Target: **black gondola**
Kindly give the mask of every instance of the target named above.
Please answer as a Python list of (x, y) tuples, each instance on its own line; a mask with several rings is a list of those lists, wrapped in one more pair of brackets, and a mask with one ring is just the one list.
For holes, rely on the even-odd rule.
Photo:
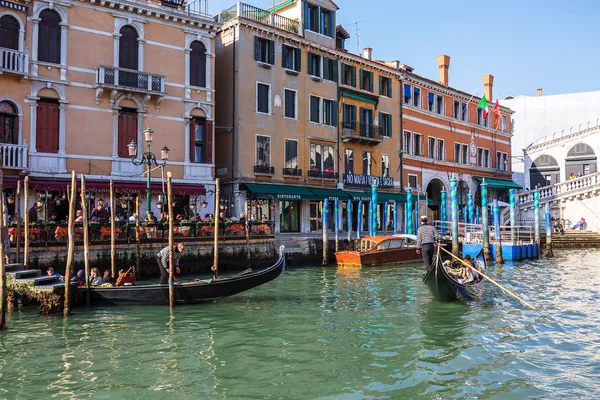
[[(240, 293), (276, 279), (284, 272), (285, 268), (284, 246), (280, 246), (278, 259), (275, 264), (262, 270), (246, 272), (225, 278), (198, 281), (174, 285), (175, 303), (180, 304), (188, 304), (212, 301)], [(131, 305), (169, 305), (169, 284), (157, 285), (140, 285), (109, 287), (90, 287), (92, 304)], [(80, 294), (85, 296), (85, 288), (80, 288)]]
[[(482, 296), (482, 279), (464, 284), (458, 282), (446, 272), (442, 264), (442, 259), (440, 253), (440, 246), (437, 246), (437, 250), (433, 258), (431, 267), (424, 277), (423, 281), (429, 289), (432, 295), (437, 301), (448, 302), (460, 300), (467, 301), (480, 299)], [(476, 258), (477, 262), (482, 262), (486, 270), (485, 258), (482, 250)]]

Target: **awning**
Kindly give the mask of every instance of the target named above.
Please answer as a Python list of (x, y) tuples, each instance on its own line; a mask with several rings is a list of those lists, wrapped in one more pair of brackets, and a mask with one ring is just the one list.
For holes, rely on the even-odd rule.
[(313, 192), (317, 200), (322, 200), (326, 199), (335, 200), (335, 199), (342, 200), (349, 200), (350, 196), (345, 192), (341, 190), (335, 189), (327, 189), (313, 188), (309, 188), (310, 191)]
[[(66, 191), (67, 187), (71, 184), (71, 181), (63, 180), (46, 180), (33, 178), (29, 180), (29, 190), (34, 191)], [(132, 182), (114, 181), (115, 193), (146, 193), (147, 184), (140, 182)], [(173, 193), (177, 195), (205, 195), (206, 191), (205, 186), (199, 185), (172, 184)], [(98, 193), (102, 192), (109, 193), (109, 181), (90, 181), (86, 180), (86, 190)], [(151, 194), (159, 194), (163, 193), (163, 183), (151, 182)], [(76, 183), (80, 189), (80, 178)], [(165, 182), (164, 187), (165, 193), (167, 189)]]
[(274, 198), (282, 200), (315, 200), (315, 194), (306, 187), (298, 186), (264, 184), (251, 183), (245, 183), (244, 185), (247, 190), (251, 192), (251, 198), (256, 199), (269, 199)]
[(363, 201), (370, 201), (371, 199), (371, 193), (369, 192), (353, 191), (345, 191), (345, 193), (349, 195), (352, 200), (358, 201), (362, 200)]
[(342, 96), (352, 99), (362, 101), (373, 104), (377, 104), (378, 102), (377, 98), (375, 98), (369, 95), (356, 93), (348, 90), (342, 90), (341, 93)]
[[(516, 183), (510, 180), (506, 180), (486, 177), (485, 176), (485, 181), (487, 184), (488, 188), (492, 188), (515, 189), (522, 189), (522, 187)], [(473, 177), (481, 183), (483, 181), (484, 177)]]
[[(394, 193), (384, 192), (378, 191), (378, 203), (383, 203), (387, 201), (395, 201), (398, 203), (404, 204), (406, 201), (406, 195), (401, 193)], [(371, 192), (349, 191), (345, 191), (351, 198), (352, 200), (359, 201), (359, 200), (366, 201), (371, 201)]]

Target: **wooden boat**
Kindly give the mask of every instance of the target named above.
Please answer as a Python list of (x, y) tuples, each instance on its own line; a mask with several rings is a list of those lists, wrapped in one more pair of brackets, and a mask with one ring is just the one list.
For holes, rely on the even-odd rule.
[[(278, 261), (270, 267), (255, 271), (249, 270), (230, 277), (206, 280), (202, 280), (174, 285), (175, 291), (175, 300), (177, 304), (187, 304), (211, 301), (230, 296), (256, 287), (278, 278), (285, 270), (284, 246), (280, 246)], [(92, 304), (133, 305), (160, 305), (169, 304), (169, 284), (156, 284), (154, 285), (140, 285), (105, 287), (90, 287)], [(78, 289), (80, 295), (85, 296), (86, 289), (82, 287)]]
[[(424, 277), (423, 281), (429, 289), (432, 295), (437, 301), (448, 302), (460, 300), (466, 301), (475, 300), (481, 298), (482, 292), (482, 284), (483, 278), (466, 283), (461, 283), (447, 272), (446, 268), (443, 265), (440, 253), (440, 246), (437, 246), (437, 250), (433, 258), (431, 267)], [(485, 258), (482, 250), (474, 260), (486, 269)]]
[(416, 252), (416, 235), (402, 234), (390, 236), (369, 236), (358, 239), (354, 241), (345, 249), (335, 253), (338, 266), (370, 266), (394, 263), (418, 262), (422, 257)]

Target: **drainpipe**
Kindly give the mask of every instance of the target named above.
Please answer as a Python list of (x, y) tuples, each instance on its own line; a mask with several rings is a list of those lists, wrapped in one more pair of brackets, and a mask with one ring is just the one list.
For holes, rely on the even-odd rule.
[(399, 165), (400, 173), (400, 178), (399, 180), (401, 189), (402, 191), (404, 187), (403, 180), (403, 125), (403, 101), (402, 97), (403, 89), (403, 81), (404, 77), (402, 73), (399, 78), (400, 86), (399, 98), (400, 130), (400, 146), (399, 157), (400, 167)]

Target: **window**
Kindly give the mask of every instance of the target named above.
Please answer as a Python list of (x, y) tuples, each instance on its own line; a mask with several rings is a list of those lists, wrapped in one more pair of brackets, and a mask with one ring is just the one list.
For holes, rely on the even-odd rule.
[(373, 92), (373, 74), (371, 71), (367, 71), (362, 69), (360, 70), (361, 76), (361, 84), (360, 89), (368, 91)]
[(270, 114), (271, 92), (270, 93), (271, 88), (270, 85), (265, 84), (261, 83), (257, 83), (257, 91), (256, 108), (257, 112), (266, 114)]
[(295, 140), (285, 139), (285, 168), (290, 169), (298, 169), (298, 142)]
[(465, 164), (469, 164), (468, 149), (468, 145), (466, 144), (462, 144), (462, 160), (461, 162)]
[(334, 157), (333, 147), (328, 145), (324, 145), (312, 143), (310, 145), (310, 170), (313, 174), (316, 172), (321, 172), (334, 174), (335, 170)]
[(506, 116), (502, 116), (501, 121), (501, 128), (502, 132), (507, 132), (507, 118)]
[(259, 62), (267, 64), (274, 65), (275, 63), (274, 46), (274, 41), (264, 38), (255, 35), (254, 40), (255, 49), (254, 47), (254, 59)]
[(437, 160), (445, 161), (445, 155), (444, 140), (442, 139), (437, 139)]
[(484, 162), (483, 161), (483, 150), (482, 148), (478, 148), (477, 151), (477, 165), (479, 166), (483, 166)]
[(323, 172), (333, 174), (335, 171), (335, 165), (334, 161), (335, 157), (333, 147), (331, 146), (326, 145), (322, 145), (323, 153)]
[(309, 3), (305, 1), (304, 4), (304, 15), (305, 17), (304, 28), (330, 37), (335, 37), (335, 13), (332, 11)]
[(319, 32), (320, 33), (327, 36), (333, 37), (334, 26), (333, 25), (333, 14), (330, 10), (321, 9), (321, 28)]
[(422, 135), (420, 134), (415, 133), (413, 137), (414, 145), (414, 150), (413, 154), (419, 156), (419, 155), (423, 155), (422, 146)]
[[(137, 125), (137, 111), (134, 109), (129, 109), (123, 108), (119, 111), (118, 118), (118, 156), (121, 158), (128, 158), (129, 156), (128, 146), (132, 141), (137, 142), (137, 133), (138, 129)], [(39, 114), (39, 107), (38, 112)]]
[(338, 67), (337, 60), (324, 57), (323, 58), (323, 79), (331, 81), (337, 82), (338, 78)]
[[(19, 49), (19, 35), (20, 25), (17, 19), (10, 15), (5, 15), (0, 18), (0, 48), (4, 48), (8, 49), (17, 50)], [(5, 60), (0, 60), (0, 67), (2, 67), (1, 63)]]
[(342, 63), (342, 84), (354, 87), (356, 87), (356, 67), (351, 65), (345, 64)]
[(436, 143), (436, 138), (432, 137), (429, 137), (428, 140), (428, 157), (431, 158), (435, 159), (436, 157), (436, 147), (435, 149)]
[(490, 168), (490, 150), (488, 149), (484, 149), (483, 160), (483, 167)]
[(501, 168), (505, 171), (509, 171), (508, 155), (507, 153), (503, 153), (503, 168)]
[(454, 104), (453, 113), (455, 119), (459, 119), (460, 115), (460, 102), (456, 100), (454, 100)]
[(356, 129), (356, 106), (349, 104), (344, 104), (343, 107), (343, 124), (345, 128)]
[(284, 92), (284, 117), (290, 118), (297, 119), (297, 93), (295, 90), (285, 89)]
[(444, 108), (444, 101), (443, 96), (439, 95), (437, 95), (436, 98), (436, 111), (438, 114), (445, 115)]
[(59, 120), (59, 105), (57, 101), (52, 99), (42, 99), (37, 102), (37, 116), (36, 135), (37, 143), (36, 148), (38, 152), (54, 153), (58, 153)]
[(466, 103), (462, 103), (461, 106), (461, 119), (468, 122), (468, 108)]
[(418, 187), (418, 176), (409, 174), (408, 176), (409, 186), (414, 189), (417, 189)]
[(206, 48), (202, 43), (198, 41), (191, 42), (190, 63), (190, 85), (195, 86), (202, 87), (206, 87)]
[(385, 154), (382, 154), (382, 177), (390, 177), (390, 162), (389, 155)]
[(346, 174), (354, 174), (354, 150), (350, 149), (345, 149), (344, 154), (344, 170)]
[(435, 96), (434, 93), (429, 92), (428, 95), (428, 110), (432, 112), (434, 111), (435, 100)]
[(191, 141), (190, 146), (190, 161), (194, 163), (212, 163), (212, 121), (207, 121), (201, 118), (195, 118), (190, 121), (190, 137)]
[(391, 99), (392, 95), (392, 82), (391, 78), (384, 76), (380, 76), (380, 81), (379, 94), (383, 96), (390, 97)]
[(310, 121), (316, 123), (320, 123), (320, 97), (310, 96)]
[(270, 167), (270, 137), (267, 136), (257, 135), (256, 140), (256, 165), (261, 166)]
[(40, 14), (40, 18), (38, 36), (38, 61), (60, 64), (61, 56), (61, 29), (60, 25), (61, 21), (60, 17), (56, 12), (49, 9), (45, 9)]
[(0, 103), (0, 142), (3, 143), (14, 144), (18, 144), (18, 128), (17, 130), (18, 113), (16, 107), (12, 104), (5, 101)]
[(301, 51), (299, 48), (295, 48), (284, 44), (282, 46), (282, 67), (293, 71), (300, 72), (301, 70)]
[(415, 87), (413, 91), (413, 105), (416, 107), (421, 107), (421, 93), (420, 88)]
[(362, 171), (363, 175), (372, 175), (372, 156), (371, 152), (365, 151), (362, 152), (363, 156), (363, 169)]
[(319, 11), (319, 7), (308, 3), (307, 4), (307, 12), (305, 13), (306, 23), (305, 21), (306, 26), (305, 27), (309, 30), (314, 32), (318, 32)]
[(412, 154), (412, 133), (407, 131), (404, 131), (404, 147), (403, 149), (406, 154)]
[(323, 124), (333, 126), (337, 125), (334, 121), (337, 114), (337, 112), (336, 108), (334, 104), (335, 102), (331, 100), (323, 99)]
[(477, 124), (479, 125), (483, 125), (483, 122), (482, 109), (478, 107), (477, 110)]
[(388, 137), (392, 137), (392, 116), (389, 114), (384, 113), (380, 112), (379, 115), (379, 121), (380, 131), (381, 135)]
[[(139, 69), (138, 48), (138, 33), (133, 27), (126, 25), (121, 28), (120, 32), (121, 36), (119, 39), (119, 67), (137, 71)], [(124, 80), (137, 80), (137, 74), (127, 73), (127, 75), (131, 75), (126, 78), (125, 76), (121, 77), (122, 73), (119, 73), (119, 83), (128, 86), (138, 87), (137, 81), (132, 84), (127, 84)]]
[(321, 68), (321, 63), (322, 57), (319, 55), (312, 53), (308, 53), (308, 74), (312, 76), (318, 77), (322, 77)]
[(409, 104), (412, 96), (412, 89), (411, 85), (405, 84), (404, 85), (404, 103)]
[(461, 144), (459, 143), (455, 143), (454, 146), (454, 162), (457, 163), (461, 163)]

